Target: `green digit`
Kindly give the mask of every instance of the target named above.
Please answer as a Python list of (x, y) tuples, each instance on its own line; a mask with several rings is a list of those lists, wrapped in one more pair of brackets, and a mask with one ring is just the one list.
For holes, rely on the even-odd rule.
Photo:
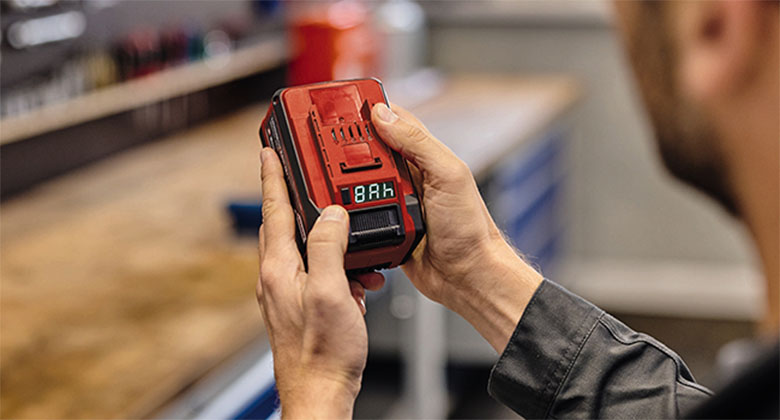
[(365, 186), (361, 185), (360, 186), (356, 186), (354, 189), (355, 203), (361, 203), (365, 201)]

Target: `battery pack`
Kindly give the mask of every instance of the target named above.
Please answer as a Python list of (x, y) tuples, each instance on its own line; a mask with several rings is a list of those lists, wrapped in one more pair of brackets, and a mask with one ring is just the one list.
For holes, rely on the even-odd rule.
[(324, 208), (333, 204), (341, 205), (350, 213), (349, 243), (344, 267), (349, 271), (363, 271), (394, 267), (406, 261), (423, 236), (425, 231), (417, 192), (411, 180), (407, 163), (399, 154), (388, 147), (376, 133), (370, 118), (372, 106), (381, 102), (389, 106), (382, 84), (375, 78), (328, 82), (284, 88), (276, 92), (260, 127), (260, 138), (263, 146), (273, 148), (280, 157), (295, 216), (298, 247), (305, 259), (307, 234)]

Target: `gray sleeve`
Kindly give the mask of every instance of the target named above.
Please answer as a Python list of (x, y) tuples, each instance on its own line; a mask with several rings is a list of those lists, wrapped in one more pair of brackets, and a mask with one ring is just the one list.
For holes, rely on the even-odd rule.
[(508, 344), (490, 375), (488, 390), (493, 397), (526, 418), (676, 418), (709, 397), (711, 392), (696, 383), (690, 371), (678, 355), (651, 337), (635, 332), (605, 312), (554, 283), (545, 280), (531, 299)]

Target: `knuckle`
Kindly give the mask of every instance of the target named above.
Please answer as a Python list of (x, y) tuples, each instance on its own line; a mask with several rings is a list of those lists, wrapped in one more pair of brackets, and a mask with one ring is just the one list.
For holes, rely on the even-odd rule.
[(274, 199), (269, 196), (265, 195), (267, 196), (263, 197), (262, 204), (262, 213), (264, 217), (273, 213), (275, 209), (278, 205)]
[[(322, 226), (320, 229), (312, 230), (307, 241), (309, 251), (325, 248), (339, 246), (341, 242), (339, 239), (337, 231), (334, 226)], [(334, 223), (327, 223), (327, 222), (320, 225), (331, 225)]]
[(262, 279), (258, 278), (255, 291), (257, 301), (262, 303), (263, 299), (263, 294)]
[(272, 260), (268, 259), (261, 264), (260, 271), (260, 281), (262, 285), (261, 287), (267, 287), (272, 286), (275, 280), (278, 275), (278, 265)]
[(314, 293), (309, 296), (309, 300), (313, 307), (317, 308), (319, 310), (324, 310), (338, 306), (341, 303), (338, 297), (335, 293), (325, 292), (320, 292), (318, 293)]
[(264, 212), (265, 211), (272, 211), (276, 210), (279, 206), (279, 201), (275, 196), (266, 194), (267, 195), (263, 197), (262, 204)]
[(266, 196), (263, 201), (262, 206), (262, 211), (264, 218), (269, 216), (273, 217), (273, 215), (278, 213), (282, 208), (282, 203), (277, 199), (272, 197)]
[(411, 124), (407, 124), (404, 130), (404, 134), (407, 139), (413, 143), (422, 143), (428, 140), (428, 135), (423, 130), (416, 126)]
[(441, 175), (446, 179), (453, 183), (460, 184), (468, 182), (472, 176), (469, 168), (462, 160), (455, 158), (445, 164), (441, 171)]
[(463, 160), (455, 158), (457, 159), (454, 165), (455, 176), (463, 179), (461, 180), (469, 180), (472, 176), (471, 171), (467, 164)]
[(315, 243), (337, 243), (339, 238), (339, 233), (342, 229), (341, 222), (330, 220), (318, 220), (317, 222), (310, 232), (308, 241)]

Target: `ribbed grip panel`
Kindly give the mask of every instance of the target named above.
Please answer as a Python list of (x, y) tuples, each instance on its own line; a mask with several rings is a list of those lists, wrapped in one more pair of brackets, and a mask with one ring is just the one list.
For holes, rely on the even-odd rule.
[(376, 211), (372, 211), (357, 213), (351, 216), (350, 223), (351, 229), (353, 233), (382, 228), (397, 226), (398, 224), (398, 217), (395, 208), (387, 208)]
[(395, 243), (402, 241), (404, 236), (403, 227), (400, 222), (397, 206), (386, 207), (362, 211), (350, 212), (350, 235), (349, 242), (351, 250), (360, 249), (369, 249)]

